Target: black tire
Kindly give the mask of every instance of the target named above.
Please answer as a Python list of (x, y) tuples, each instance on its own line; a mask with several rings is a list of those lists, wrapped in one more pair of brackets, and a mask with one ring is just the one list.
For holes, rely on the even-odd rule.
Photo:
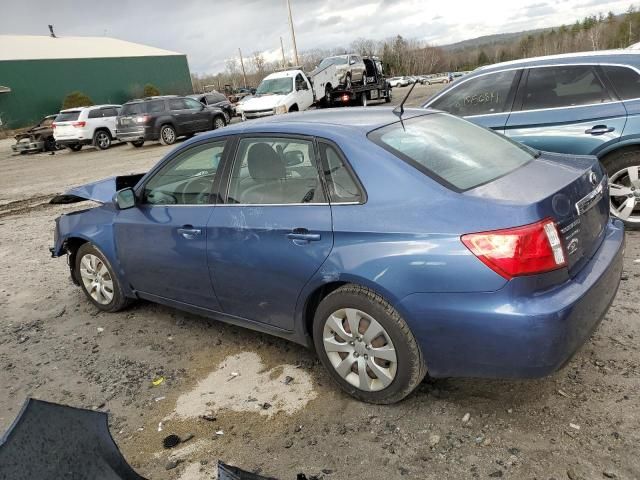
[(44, 151), (55, 151), (60, 149), (60, 148), (54, 138), (54, 137), (50, 136), (45, 139), (44, 144)]
[(212, 129), (214, 130), (225, 127), (227, 123), (225, 120), (224, 116), (215, 116), (213, 120), (212, 125)]
[(174, 144), (177, 138), (176, 132), (173, 126), (169, 125), (170, 124), (166, 124), (161, 127), (160, 132), (160, 137), (159, 139), (161, 144), (168, 146)]
[[(628, 173), (625, 174), (625, 170), (632, 168), (640, 168), (640, 149), (632, 149), (615, 152), (602, 159), (602, 163), (606, 170), (611, 182), (617, 184), (627, 187), (633, 188), (631, 195), (640, 194), (640, 189), (630, 183)], [(635, 196), (636, 205), (630, 217), (626, 220), (616, 216), (614, 212), (615, 208), (620, 206), (622, 202), (626, 201), (630, 198), (626, 197), (611, 196), (611, 209), (612, 215), (624, 222), (625, 228), (634, 229), (640, 229), (640, 196)]]
[(83, 145), (81, 144), (70, 144), (72, 145), (68, 145), (68, 147), (71, 151), (75, 152), (79, 152), (82, 149)]
[(138, 140), (130, 142), (133, 147), (139, 148), (143, 146), (144, 144), (144, 140)]
[(387, 94), (385, 97), (385, 103), (390, 103), (392, 99), (392, 93), (390, 89), (389, 91), (388, 89)]
[[(118, 278), (109, 262), (100, 250), (90, 243), (84, 243), (78, 250), (75, 256), (75, 278), (78, 280), (83, 291), (87, 297), (96, 308), (106, 312), (116, 312), (123, 309), (131, 303), (131, 299), (125, 297), (122, 287)], [(81, 267), (83, 258), (88, 255), (91, 255), (98, 258), (100, 262), (107, 270), (112, 283), (113, 298), (107, 303), (101, 303), (94, 299), (88, 289), (81, 274)]]
[(360, 103), (362, 107), (367, 107), (368, 103), (367, 95), (366, 92), (362, 92), (360, 96)]
[(299, 110), (298, 106), (295, 104), (288, 109), (288, 113), (294, 112), (298, 112)]
[(105, 130), (96, 130), (94, 134), (92, 142), (95, 147), (101, 150), (105, 150), (111, 147), (112, 142), (112, 138), (109, 132)]
[(348, 90), (352, 88), (351, 74), (347, 73), (346, 77), (345, 78), (345, 88)]
[[(367, 288), (356, 285), (345, 285), (332, 292), (321, 301), (314, 315), (313, 332), (314, 345), (318, 356), (329, 373), (330, 377), (348, 394), (362, 401), (377, 404), (390, 404), (400, 401), (412, 392), (419, 384), (426, 374), (427, 370), (422, 354), (417, 342), (405, 321), (393, 307), (381, 296)], [(325, 325), (330, 316), (336, 311), (347, 308), (352, 308), (362, 311), (376, 320), (386, 331), (393, 344), (397, 359), (397, 365), (395, 377), (387, 387), (376, 391), (368, 391), (362, 390), (345, 380), (336, 370), (330, 360), (324, 347), (323, 336)]]
[(322, 103), (327, 108), (331, 106), (332, 102), (331, 97), (332, 99), (332, 92), (333, 90), (330, 84), (325, 85), (325, 96)]

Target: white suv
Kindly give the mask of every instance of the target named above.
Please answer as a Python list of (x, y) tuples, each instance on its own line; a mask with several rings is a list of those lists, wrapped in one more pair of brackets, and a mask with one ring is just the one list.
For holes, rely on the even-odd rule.
[(94, 105), (96, 106), (72, 108), (60, 111), (53, 124), (54, 138), (59, 145), (67, 146), (73, 151), (80, 151), (84, 145), (92, 145), (103, 150), (109, 148), (116, 137), (116, 119), (121, 107), (120, 105)]

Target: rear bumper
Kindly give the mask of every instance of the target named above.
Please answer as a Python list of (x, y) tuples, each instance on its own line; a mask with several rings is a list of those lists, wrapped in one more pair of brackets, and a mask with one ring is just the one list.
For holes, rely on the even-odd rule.
[(151, 127), (139, 127), (141, 128), (121, 130), (123, 129), (116, 130), (116, 136), (118, 140), (125, 142), (140, 141), (140, 140), (147, 141), (156, 140), (159, 138), (158, 134), (153, 132)]
[(607, 226), (603, 243), (591, 259), (574, 278), (552, 288), (539, 291), (535, 289), (535, 277), (522, 277), (512, 280), (502, 289), (495, 292), (438, 294), (418, 293), (407, 296), (398, 304), (398, 309), (404, 313), (422, 348), (430, 375), (437, 377), (458, 376), (508, 378), (533, 378), (548, 375), (565, 365), (589, 338), (607, 312), (617, 292), (623, 270), (624, 229), (620, 221), (611, 221)]
[(56, 142), (60, 145), (64, 146), (75, 145), (88, 145), (92, 144), (92, 140), (90, 139), (56, 139)]

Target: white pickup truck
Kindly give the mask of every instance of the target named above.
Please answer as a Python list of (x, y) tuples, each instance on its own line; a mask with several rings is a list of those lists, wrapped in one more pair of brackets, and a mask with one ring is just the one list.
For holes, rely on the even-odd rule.
[(244, 120), (297, 111), (304, 111), (314, 104), (315, 99), (311, 83), (302, 70), (294, 69), (273, 73), (264, 78), (257, 88), (254, 96), (243, 103), (242, 110), (242, 119)]

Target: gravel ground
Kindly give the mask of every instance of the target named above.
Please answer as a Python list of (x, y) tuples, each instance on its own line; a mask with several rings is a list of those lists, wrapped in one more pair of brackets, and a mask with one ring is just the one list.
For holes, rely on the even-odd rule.
[[(539, 381), (508, 381), (469, 379), (426, 380), (413, 395), (399, 404), (385, 407), (362, 404), (339, 393), (311, 352), (284, 341), (142, 301), (118, 314), (105, 314), (94, 309), (69, 279), (65, 260), (49, 258), (53, 219), (65, 211), (86, 206), (50, 206), (45, 201), (68, 187), (110, 175), (145, 171), (170, 149), (152, 144), (139, 150), (124, 144), (102, 153), (89, 148), (79, 152), (12, 156), (9, 141), (0, 142), (0, 324), (0, 430), (7, 429), (27, 396), (110, 412), (111, 430), (124, 455), (140, 474), (150, 478), (211, 479), (217, 459), (286, 480), (300, 472), (326, 479), (369, 478), (457, 478), (566, 479), (640, 479), (640, 354), (637, 340), (640, 336), (640, 233), (628, 232), (624, 279), (613, 306), (595, 335), (562, 371)], [(193, 438), (171, 450), (162, 449), (162, 438), (171, 433)], [(418, 87), (410, 103), (416, 103), (438, 87)], [(407, 89), (397, 89), (394, 101)]]

